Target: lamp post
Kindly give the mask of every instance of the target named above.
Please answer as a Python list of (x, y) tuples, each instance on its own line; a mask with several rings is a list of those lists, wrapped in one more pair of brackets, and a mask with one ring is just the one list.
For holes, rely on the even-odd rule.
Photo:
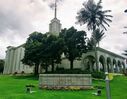
[(108, 72), (105, 72), (106, 78), (105, 77), (106, 87), (106, 91), (107, 99), (111, 99), (110, 87), (110, 83), (108, 75)]

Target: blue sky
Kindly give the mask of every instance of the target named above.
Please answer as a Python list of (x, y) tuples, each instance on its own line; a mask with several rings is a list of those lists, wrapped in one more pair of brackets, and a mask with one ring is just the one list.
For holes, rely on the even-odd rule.
[[(0, 58), (5, 58), (5, 53), (7, 45), (8, 46), (17, 46), (25, 42), (31, 32), (38, 31), (44, 33), (49, 31), (49, 26), (50, 20), (54, 18), (54, 11), (48, 6), (55, 0), (0, 0), (0, 49)], [(106, 37), (101, 41), (100, 46), (101, 47), (118, 54), (124, 53), (123, 52), (126, 48), (127, 50), (127, 34), (123, 34), (123, 32), (127, 31), (127, 29), (126, 29), (122, 27), (127, 26), (127, 13), (124, 13), (124, 11), (127, 7), (127, 0), (102, 0), (103, 9), (112, 10), (111, 15), (113, 16), (112, 21), (113, 21), (108, 29), (109, 30), (105, 32)], [(72, 26), (73, 26), (79, 30), (83, 30), (87, 31), (86, 25), (82, 26), (78, 25), (80, 24), (76, 24), (75, 25), (77, 12), (83, 7), (81, 4), (87, 0), (61, 0), (61, 2), (59, 2), (58, 11), (58, 15), (57, 15), (60, 20), (62, 24), (62, 28), (68, 28)], [(90, 36), (90, 34), (88, 31), (88, 36)], [(95, 0), (96, 2), (99, 0)]]

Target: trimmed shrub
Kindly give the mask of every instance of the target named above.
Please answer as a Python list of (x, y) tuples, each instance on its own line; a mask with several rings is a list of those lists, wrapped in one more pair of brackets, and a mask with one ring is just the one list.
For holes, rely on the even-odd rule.
[(19, 74), (17, 73), (19, 72), (14, 72), (14, 74), (13, 75)]
[(23, 72), (22, 70), (21, 74), (25, 74), (24, 70)]
[(106, 77), (104, 72), (100, 72), (97, 71), (93, 72), (92, 73), (92, 77), (95, 78), (101, 79), (105, 79), (105, 77)]
[(78, 68), (76, 68), (71, 70), (71, 69), (57, 68), (55, 69), (57, 70), (52, 73), (53, 72), (48, 72), (45, 74), (91, 74), (91, 72), (89, 71), (84, 71)]
[(63, 70), (65, 69), (62, 67), (56, 67), (56, 71)]

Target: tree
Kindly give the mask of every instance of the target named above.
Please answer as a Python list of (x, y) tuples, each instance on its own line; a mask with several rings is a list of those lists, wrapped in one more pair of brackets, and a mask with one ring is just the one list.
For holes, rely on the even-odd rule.
[(111, 12), (111, 10), (104, 10), (103, 12), (102, 8), (103, 8), (101, 5), (102, 1), (101, 3), (102, 0), (98, 0), (100, 1), (96, 4), (95, 3), (93, 0), (88, 0), (88, 2), (84, 3), (83, 4), (84, 8), (82, 8), (77, 14), (79, 15), (76, 17), (78, 21), (76, 22), (79, 23), (82, 25), (87, 24), (87, 26), (88, 30), (92, 30), (93, 31), (98, 27), (105, 28), (103, 29), (107, 30), (105, 25), (107, 25), (109, 28), (110, 24), (109, 26), (108, 22), (112, 22), (112, 20), (110, 18), (113, 16), (106, 14), (109, 12)]
[[(82, 8), (77, 14), (79, 15), (76, 17), (78, 21), (76, 22), (79, 23), (82, 25), (87, 24), (87, 26), (88, 30), (92, 30), (92, 35), (96, 35), (93, 33), (95, 33), (97, 28), (102, 28), (106, 30), (107, 30), (105, 25), (109, 26), (108, 27), (110, 26), (108, 22), (112, 22), (112, 20), (110, 18), (113, 16), (106, 14), (109, 12), (111, 12), (111, 10), (102, 10), (102, 8), (103, 8), (101, 4), (102, 2), (102, 0), (98, 0), (100, 1), (96, 4), (93, 0), (88, 0), (88, 2), (84, 3), (83, 4), (84, 8)], [(91, 38), (91, 39), (90, 43), (91, 41), (94, 45), (94, 47), (93, 47), (95, 51), (96, 66), (98, 65), (97, 58), (98, 60), (97, 55), (96, 47), (96, 43), (95, 39)]]
[(99, 28), (97, 29), (92, 33), (91, 38), (92, 46), (93, 44), (96, 48), (97, 44), (99, 48), (99, 42), (105, 37), (104, 34), (105, 34), (103, 30), (100, 30)]
[(61, 62), (61, 55), (63, 51), (62, 52), (63, 46), (63, 40), (60, 38), (52, 35), (48, 35), (51, 33), (47, 33), (43, 34), (38, 32), (33, 32), (29, 37), (26, 42), (25, 47), (25, 55), (22, 61), (23, 63), (31, 66), (35, 66), (35, 72), (34, 70), (35, 75), (39, 75), (38, 74), (39, 65), (43, 67), (46, 71), (46, 73), (48, 69), (47, 69), (50, 64), (52, 67), (52, 72), (54, 72), (54, 66), (55, 62), (57, 64)]
[(86, 32), (84, 31), (77, 31), (74, 27), (70, 27), (72, 28), (66, 29), (66, 28), (61, 31), (60, 36), (60, 37), (64, 39), (65, 46), (64, 49), (64, 53), (66, 57), (70, 62), (70, 69), (73, 69), (73, 62), (76, 58), (80, 58), (82, 54), (83, 53), (87, 51), (86, 42), (85, 43), (86, 36)]
[(54, 72), (54, 64), (56, 63), (57, 64), (61, 63), (61, 55), (63, 52), (63, 48), (64, 44), (63, 39), (53, 35), (50, 35), (46, 37), (45, 40), (42, 45), (41, 48), (42, 49), (41, 54), (42, 58), (41, 56), (42, 62), (42, 63), (45, 67), (47, 73), (47, 68), (50, 64), (52, 67), (52, 72)]
[(38, 75), (38, 69), (41, 62), (41, 57), (40, 59), (41, 55), (38, 53), (41, 51), (40, 46), (41, 46), (44, 35), (42, 33), (36, 32), (34, 32), (28, 36), (30, 37), (28, 38), (24, 47), (25, 47), (25, 53), (24, 57), (22, 61), (23, 63), (31, 66), (35, 66), (34, 73), (36, 75)]
[(0, 73), (3, 73), (4, 67), (4, 62), (5, 64), (4, 60), (0, 60)]

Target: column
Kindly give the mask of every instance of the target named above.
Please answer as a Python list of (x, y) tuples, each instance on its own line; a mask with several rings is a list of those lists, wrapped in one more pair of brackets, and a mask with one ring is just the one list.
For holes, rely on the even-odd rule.
[(20, 68), (19, 67), (19, 48), (17, 48), (16, 51), (16, 72), (18, 73)]
[(20, 70), (20, 59), (21, 55), (20, 48), (18, 48), (18, 66), (17, 64), (18, 68), (18, 73), (22, 72)]
[(115, 66), (116, 64), (116, 73), (120, 72), (118, 70), (118, 63), (116, 62)]
[(8, 63), (8, 51), (7, 49), (6, 54), (5, 61), (4, 70), (3, 74), (7, 74), (8, 65), (7, 61)]
[(7, 64), (8, 62), (7, 66), (8, 64), (7, 73), (8, 75), (10, 72), (10, 49), (8, 49), (8, 61)]
[(93, 72), (93, 65), (91, 60), (89, 61), (90, 63), (90, 71)]
[(20, 70), (21, 72), (24, 71), (24, 65), (21, 60), (24, 58), (24, 50), (22, 46), (20, 49)]
[(122, 67), (121, 62), (119, 67), (120, 69), (120, 73), (122, 73)]
[[(25, 50), (25, 48), (22, 48), (22, 60), (24, 58)], [(26, 69), (27, 66), (26, 65), (22, 63), (23, 65), (23, 69), (26, 74), (27, 68)]]
[(105, 59), (104, 66), (104, 72), (108, 72), (108, 69), (106, 60)]
[(96, 52), (96, 56), (95, 59), (96, 57), (95, 61), (97, 58), (97, 62), (96, 67), (97, 71), (100, 71), (99, 66), (99, 56), (97, 50)]
[(114, 73), (114, 71), (113, 60), (111, 60), (111, 72)]
[(17, 49), (15, 49), (15, 56), (14, 67), (13, 71), (14, 69), (13, 73), (14, 71), (14, 73), (18, 71), (17, 64)]
[(14, 55), (14, 50), (15, 49), (11, 48), (10, 55), (10, 73), (12, 74), (13, 67)]
[(123, 62), (123, 72), (126, 73), (125, 62)]
[(20, 55), (19, 60), (20, 66), (19, 69), (20, 67), (20, 72), (24, 71), (23, 70), (23, 65), (21, 61), (22, 59), (22, 47), (19, 48), (20, 51)]
[(7, 73), (11, 74), (12, 73), (13, 63), (13, 48), (11, 47), (9, 51), (10, 54), (9, 59), (9, 72)]
[(13, 53), (13, 64), (12, 73), (15, 73), (16, 67), (16, 48)]

